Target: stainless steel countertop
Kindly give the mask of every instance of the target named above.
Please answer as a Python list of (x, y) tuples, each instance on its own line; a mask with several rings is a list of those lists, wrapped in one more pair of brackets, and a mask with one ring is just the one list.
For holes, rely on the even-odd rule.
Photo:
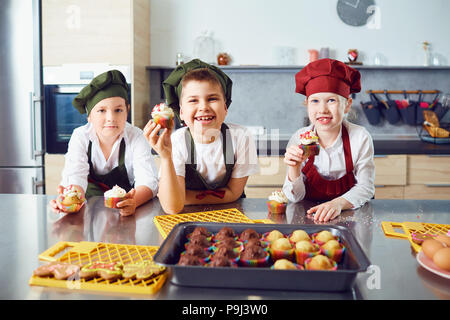
[[(164, 214), (157, 199), (152, 200), (138, 209), (135, 215), (128, 217), (121, 217), (116, 210), (104, 208), (102, 196), (91, 198), (83, 209), (77, 214), (57, 215), (52, 212), (47, 202), (55, 196), (0, 194), (0, 213), (2, 220), (0, 227), (0, 264), (3, 275), (0, 279), (0, 299), (199, 299), (203, 300), (214, 299), (224, 300), (239, 299), (439, 299), (450, 299), (450, 280), (442, 278), (424, 269), (418, 265), (408, 241), (385, 237), (381, 227), (381, 221), (415, 221), (444, 224), (450, 224), (450, 201), (426, 200), (374, 200), (357, 210), (344, 212), (331, 223), (348, 227), (354, 234), (374, 267), (368, 272), (359, 274), (353, 291), (338, 293), (271, 290), (196, 288), (176, 286), (167, 281), (159, 293), (150, 296), (142, 295), (108, 294), (65, 289), (47, 288), (27, 285), (34, 269), (39, 266), (38, 255), (59, 241), (88, 241), (146, 245), (161, 245), (162, 238), (153, 222), (154, 216)], [(184, 212), (194, 212), (232, 208), (237, 208), (252, 219), (268, 219), (268, 214), (264, 199), (242, 199), (232, 204), (213, 206), (188, 206)], [(298, 204), (289, 204), (286, 215), (273, 222), (295, 224), (313, 224), (314, 221), (305, 216), (305, 211), (313, 204), (305, 201)]]

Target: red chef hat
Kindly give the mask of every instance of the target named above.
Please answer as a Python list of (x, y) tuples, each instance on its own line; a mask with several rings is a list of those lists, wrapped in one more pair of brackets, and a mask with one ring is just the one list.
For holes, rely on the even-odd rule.
[(322, 92), (332, 92), (348, 98), (351, 93), (361, 92), (360, 72), (357, 70), (348, 66), (344, 63), (340, 61), (331, 59), (321, 59), (310, 63), (301, 70), (295, 75), (296, 87), (296, 92), (307, 96), (315, 93)]

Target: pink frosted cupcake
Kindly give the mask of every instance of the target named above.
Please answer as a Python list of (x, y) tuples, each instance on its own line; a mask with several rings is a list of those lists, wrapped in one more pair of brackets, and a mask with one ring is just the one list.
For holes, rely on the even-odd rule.
[(269, 213), (274, 214), (285, 214), (287, 205), (288, 204), (288, 200), (284, 193), (281, 191), (274, 191), (268, 198), (267, 204), (269, 212)]
[(299, 139), (300, 137), (300, 143), (299, 148), (303, 150), (305, 158), (306, 157), (308, 157), (312, 155), (318, 155), (320, 150), (320, 146), (318, 142), (318, 137), (313, 130), (309, 130), (305, 132), (300, 134)]
[(67, 186), (69, 187), (64, 188), (63, 194), (59, 195), (57, 199), (60, 209), (65, 212), (69, 213), (78, 212), (84, 204), (85, 203), (85, 199), (81, 192), (76, 188), (72, 185)]
[(126, 191), (122, 188), (117, 185), (116, 185), (111, 189), (109, 190), (104, 193), (104, 201), (105, 207), (112, 208), (117, 208), (117, 203), (123, 200), (126, 194)]
[(161, 128), (165, 128), (170, 129), (172, 128), (174, 115), (173, 109), (169, 107), (164, 103), (160, 103), (160, 104), (155, 105), (153, 109), (151, 115), (154, 123), (162, 125), (161, 126)]

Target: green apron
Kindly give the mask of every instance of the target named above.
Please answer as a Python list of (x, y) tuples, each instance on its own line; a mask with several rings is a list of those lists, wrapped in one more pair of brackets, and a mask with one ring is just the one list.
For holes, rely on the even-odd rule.
[[(189, 128), (185, 131), (185, 142), (188, 149), (190, 148), (190, 152), (188, 152), (188, 158), (185, 167), (185, 188), (192, 190), (215, 190), (226, 187), (231, 177), (235, 162), (235, 160), (231, 136), (227, 125), (223, 123), (221, 127), (221, 133), (223, 145), (223, 153), (226, 169), (226, 173), (222, 181), (212, 184), (207, 183), (205, 180), (197, 170), (196, 154), (195, 149), (195, 144), (191, 134)], [(240, 198), (246, 198), (245, 193), (243, 192)]]
[(117, 185), (129, 192), (132, 188), (129, 181), (127, 172), (125, 164), (125, 148), (126, 148), (124, 139), (123, 138), (120, 144), (119, 157), (119, 161), (118, 166), (113, 169), (108, 173), (103, 175), (97, 174), (94, 169), (91, 159), (92, 142), (89, 140), (88, 152), (89, 172), (88, 181), (88, 185), (86, 193), (86, 198), (94, 196), (103, 196), (104, 192), (108, 190), (113, 188), (113, 186)]

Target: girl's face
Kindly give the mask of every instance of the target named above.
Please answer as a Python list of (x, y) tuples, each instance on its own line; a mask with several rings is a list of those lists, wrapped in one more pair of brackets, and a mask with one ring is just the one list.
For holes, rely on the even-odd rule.
[(104, 140), (111, 140), (115, 141), (124, 130), (127, 118), (128, 108), (125, 99), (118, 97), (111, 97), (102, 100), (95, 105), (88, 117), (88, 122), (92, 124), (99, 139)]
[(307, 104), (308, 115), (311, 122), (318, 131), (339, 132), (344, 116), (350, 109), (352, 102), (351, 98), (347, 99), (347, 103), (340, 103), (346, 100), (337, 94), (326, 92), (314, 93), (308, 97), (306, 102)]
[(227, 114), (227, 108), (222, 88), (219, 84), (212, 83), (208, 81), (200, 81), (192, 80), (183, 85), (180, 103), (180, 117), (186, 124), (192, 132), (203, 135), (207, 134), (207, 130), (214, 129), (220, 130), (221, 126), (224, 121)]

